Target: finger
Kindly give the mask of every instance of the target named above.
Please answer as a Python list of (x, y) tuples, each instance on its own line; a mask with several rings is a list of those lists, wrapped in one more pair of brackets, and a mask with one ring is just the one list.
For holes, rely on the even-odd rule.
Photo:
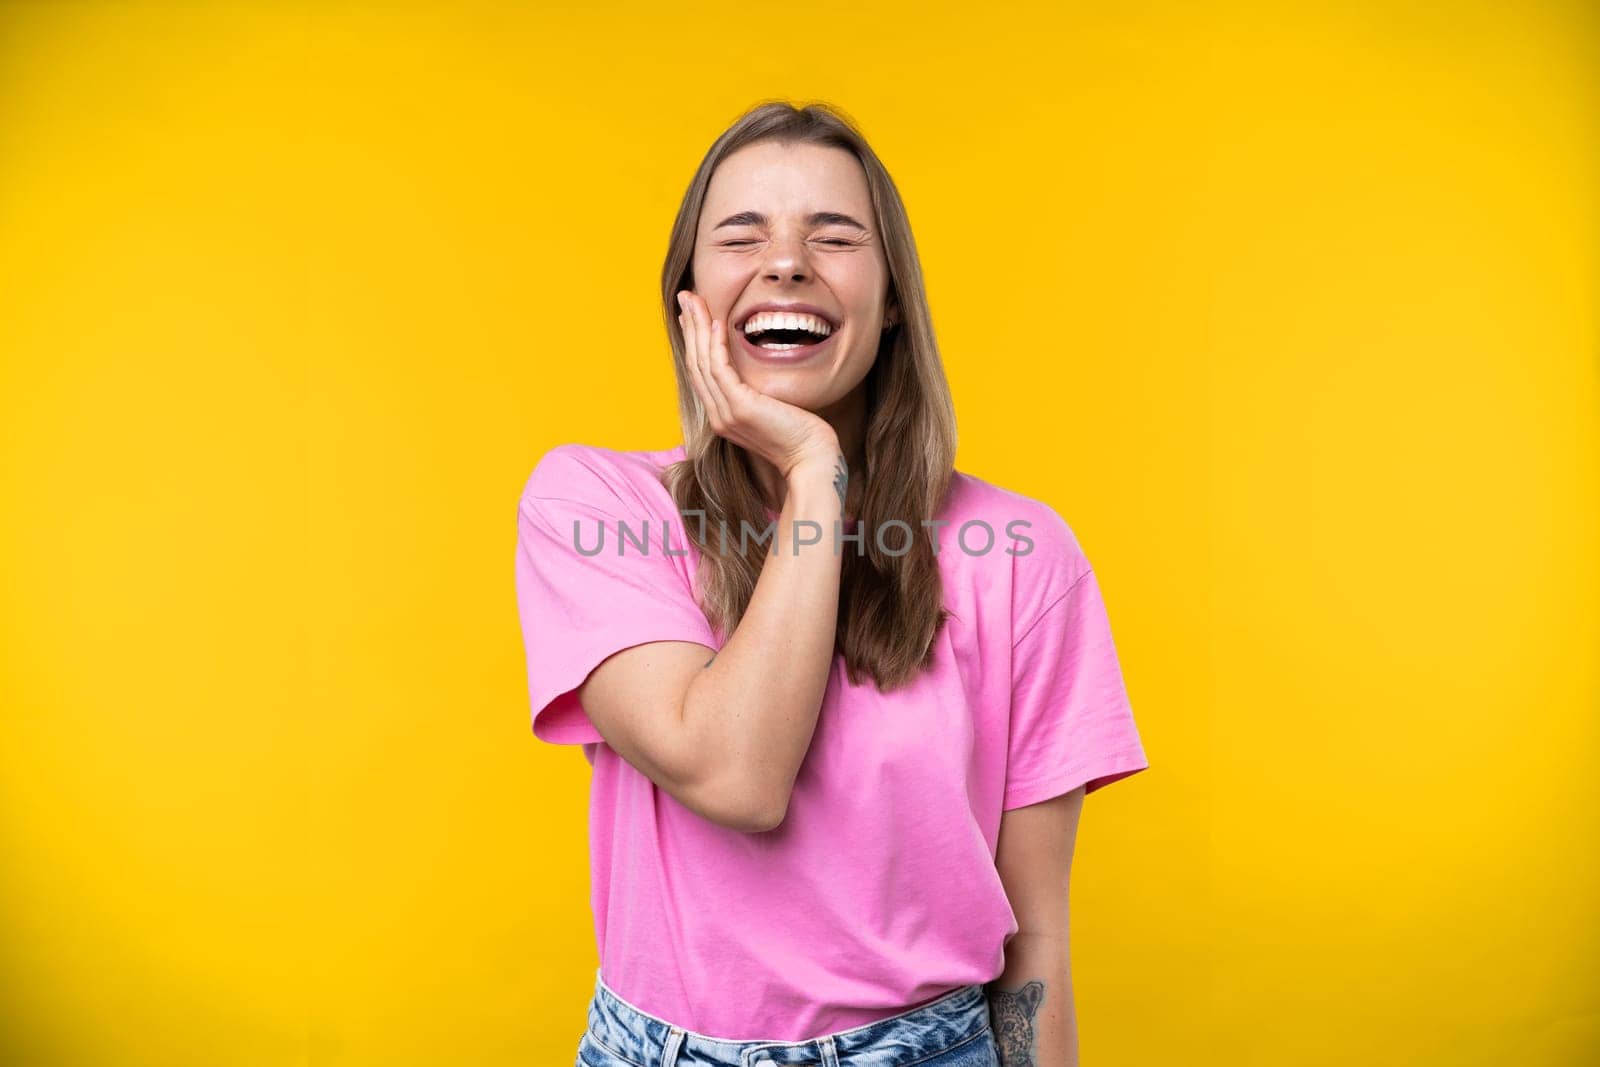
[(707, 309), (697, 294), (690, 292), (688, 296), (696, 334), (700, 371), (708, 393), (719, 417), (725, 426), (732, 424), (732, 410), (725, 392), (713, 375), (711, 329)]
[(677, 295), (677, 302), (680, 309), (677, 318), (683, 350), (683, 357), (686, 371), (693, 391), (703, 407), (707, 406), (708, 402), (696, 363), (693, 339), (689, 324), (685, 294), (680, 290)]
[(708, 421), (713, 424), (714, 431), (720, 423), (721, 414), (715, 397), (708, 383), (705, 364), (693, 315), (691, 294), (686, 290), (680, 293), (680, 303), (684, 310), (680, 317), (686, 348), (686, 361), (699, 399)]
[(746, 385), (732, 365), (726, 333), (726, 321), (714, 320), (708, 359), (710, 373), (713, 383), (730, 403), (740, 397)]
[(742, 419), (754, 392), (742, 379), (732, 365), (726, 340), (726, 324), (721, 321), (714, 321), (711, 341), (706, 359), (708, 376), (714, 389), (718, 391), (727, 407), (731, 419)]
[(684, 309), (677, 315), (685, 351), (684, 359), (691, 383), (702, 408), (709, 417), (714, 414), (714, 407), (705, 382), (697, 349), (694, 332), (687, 308), (687, 301), (680, 296), (680, 307)]

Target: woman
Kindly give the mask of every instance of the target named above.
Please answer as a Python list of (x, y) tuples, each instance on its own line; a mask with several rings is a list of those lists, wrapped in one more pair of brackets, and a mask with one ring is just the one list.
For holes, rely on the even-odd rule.
[(1067, 524), (1049, 506), (954, 470), (955, 421), (905, 209), (888, 172), (852, 125), (825, 107), (766, 103), (743, 116), (713, 144), (685, 194), (662, 274), (685, 444), (635, 452), (566, 443), (542, 456), (520, 498), (517, 585), (536, 737), (581, 746), (593, 768), (590, 809), (592, 900), (600, 962), (577, 1062), (591, 1067), (786, 1064), (866, 1067), (1076, 1063), (1068, 957), (1067, 884), (1078, 815), (1085, 794), (1146, 768), (1096, 579)]

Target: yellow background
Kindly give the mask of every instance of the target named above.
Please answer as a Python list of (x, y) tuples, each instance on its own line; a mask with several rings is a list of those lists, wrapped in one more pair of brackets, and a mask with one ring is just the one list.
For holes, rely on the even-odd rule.
[(960, 468), (1052, 503), (1097, 565), (1152, 769), (1087, 802), (1073, 883), (1074, 979), (1086, 1065), (1585, 1064), (1599, 1061), (1600, 433), (1599, 18), (1590, 4), (1357, 3), (618, 5), (10, 3), (0, 7), (0, 587), (0, 1061), (9, 1064), (570, 1064), (596, 968), (587, 892), (585, 760), (532, 738), (512, 583), (516, 495), (541, 452), (564, 440), (640, 449), (679, 440), (657, 279), (673, 210), (709, 142), (746, 107), (766, 98), (833, 101), (862, 124), (907, 198), (961, 422)]

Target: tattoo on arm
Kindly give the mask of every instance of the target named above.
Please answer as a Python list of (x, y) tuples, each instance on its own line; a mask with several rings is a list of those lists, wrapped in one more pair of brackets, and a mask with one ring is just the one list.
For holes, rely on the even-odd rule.
[(834, 482), (834, 486), (839, 496), (842, 509), (846, 500), (848, 481), (848, 466), (842, 453), (836, 460), (836, 468)]
[(987, 988), (991, 1020), (1001, 1061), (1004, 1067), (1034, 1067), (1037, 1063), (1035, 1041), (1035, 1020), (1044, 996), (1044, 983), (1034, 978), (1015, 991), (1004, 990), (992, 982)]

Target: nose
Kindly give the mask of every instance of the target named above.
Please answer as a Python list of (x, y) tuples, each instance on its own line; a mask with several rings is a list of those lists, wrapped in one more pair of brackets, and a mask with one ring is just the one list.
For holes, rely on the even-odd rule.
[(764, 278), (773, 281), (803, 281), (809, 277), (810, 271), (804, 239), (796, 236), (774, 236), (770, 242), (762, 267)]

